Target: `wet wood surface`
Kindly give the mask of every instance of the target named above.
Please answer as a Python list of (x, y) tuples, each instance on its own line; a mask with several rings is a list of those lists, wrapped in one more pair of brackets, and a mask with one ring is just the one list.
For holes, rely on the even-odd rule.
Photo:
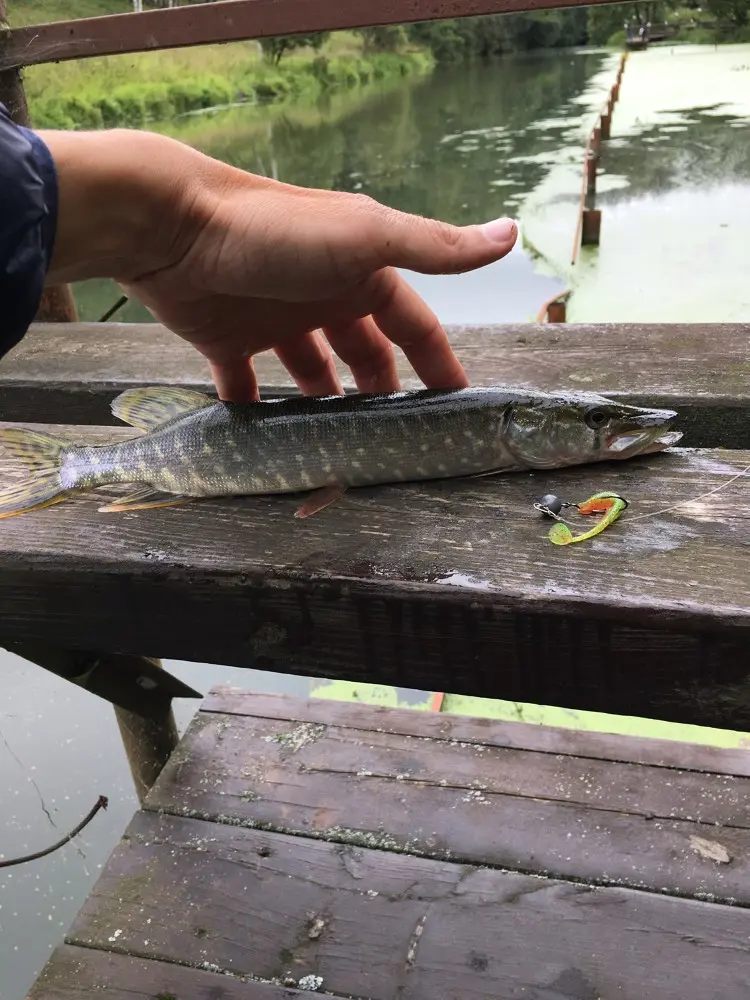
[[(87, 948), (62, 945), (57, 950), (29, 994), (27, 1000), (99, 1000), (105, 989), (108, 1000), (216, 1000), (309, 1000), (310, 992), (276, 984), (237, 978), (207, 970)], [(332, 1000), (331, 995), (319, 989), (314, 995), (319, 1000)]]
[(245, 691), (229, 686), (217, 685), (204, 698), (201, 709), (205, 713), (217, 712), (227, 715), (249, 715), (261, 719), (329, 724), (349, 728), (494, 747), (539, 751), (544, 754), (554, 754), (608, 761), (627, 761), (659, 767), (750, 777), (750, 737), (747, 749), (726, 748), (681, 742), (670, 739), (647, 738), (514, 721), (506, 723), (495, 719), (446, 713), (416, 712), (408, 709), (358, 703), (341, 702), (318, 698), (302, 699), (276, 694)]
[[(350, 491), (339, 503), (304, 521), (292, 517), (300, 497), (236, 498), (126, 514), (100, 514), (101, 498), (84, 497), (4, 522), (0, 538), (0, 594), (5, 638), (171, 658), (182, 658), (633, 715), (750, 729), (750, 583), (745, 482), (739, 479), (722, 492), (719, 504), (713, 497), (643, 521), (633, 519), (720, 486), (750, 463), (750, 452), (677, 450), (640, 460), (554, 472)], [(545, 492), (581, 500), (601, 489), (615, 490), (632, 501), (628, 513), (600, 538), (570, 549), (553, 546), (546, 537), (549, 524), (531, 506)], [(79, 440), (100, 441), (132, 434), (132, 430), (52, 427), (55, 433)], [(0, 459), (2, 480), (21, 474), (13, 459)]]
[[(313, 724), (309, 704), (290, 698), (271, 720), (268, 700), (223, 689), (207, 702), (111, 857), (65, 939), (30, 994), (30, 1000), (79, 1000), (108, 992), (117, 1000), (216, 1000), (297, 998), (306, 984), (318, 986), (319, 995), (364, 1000), (600, 1000), (614, 996), (626, 1000), (747, 1000), (750, 951), (747, 778), (638, 763), (642, 741), (636, 741), (633, 761), (621, 736), (618, 762), (502, 747), (503, 740), (522, 746), (531, 727), (491, 721), (463, 720), (474, 742), (420, 736), (423, 714), (320, 702)], [(545, 870), (544, 859), (554, 843), (565, 873)], [(646, 819), (643, 809), (652, 804), (671, 817)], [(688, 748), (685, 756), (698, 766), (699, 748)], [(523, 830), (526, 854), (513, 856)], [(602, 830), (617, 831), (606, 850)], [(298, 822), (303, 801), (309, 821)], [(218, 712), (218, 698), (233, 711)], [(552, 804), (564, 811), (539, 813)], [(408, 716), (416, 731), (404, 733)]]
[[(750, 365), (747, 354), (750, 324), (584, 324), (548, 325), (519, 324), (498, 326), (449, 326), (449, 337), (473, 384), (503, 382), (545, 389), (564, 388), (597, 390), (636, 402), (678, 408), (686, 445), (704, 447), (750, 447)], [(207, 366), (198, 352), (158, 324), (38, 324), (0, 364), (0, 419), (104, 424), (113, 423), (108, 404), (118, 392), (131, 386), (158, 383), (210, 390)], [(275, 396), (295, 391), (294, 383), (272, 353), (259, 355), (255, 361), (262, 392)], [(404, 389), (420, 385), (401, 354), (397, 352)], [(347, 370), (338, 365), (346, 387), (353, 388)]]
[[(354, 846), (386, 846), (390, 849), (608, 885), (620, 885), (750, 905), (750, 779), (649, 766), (628, 761), (608, 761), (397, 734), (355, 728), (356, 706), (347, 727), (297, 720), (284, 722), (256, 717), (249, 698), (244, 716), (200, 713), (147, 801), (151, 809), (320, 838)], [(728, 856), (723, 864), (706, 855), (703, 840)]]

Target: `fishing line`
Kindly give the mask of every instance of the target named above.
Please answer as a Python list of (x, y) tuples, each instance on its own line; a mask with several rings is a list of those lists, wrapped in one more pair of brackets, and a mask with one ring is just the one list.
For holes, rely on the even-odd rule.
[(676, 509), (687, 504), (699, 501), (715, 494), (723, 490), (739, 479), (745, 476), (750, 470), (750, 466), (747, 466), (721, 485), (709, 491), (698, 496), (680, 502), (663, 509), (656, 511), (638, 515), (627, 519), (629, 523), (646, 518), (658, 516)]
[[(616, 493), (605, 492), (596, 494), (583, 502), (575, 503), (568, 502), (553, 494), (547, 494), (534, 504), (534, 508), (543, 514), (552, 518), (557, 523), (549, 530), (548, 537), (553, 544), (566, 545), (583, 542), (596, 536), (620, 518), (630, 505), (628, 500)], [(629, 519), (632, 522), (665, 514), (688, 504), (694, 503), (717, 494), (750, 472), (749, 465), (718, 486), (697, 496), (669, 505), (668, 507), (638, 515)], [(598, 513), (603, 515), (602, 519), (592, 528), (578, 535), (573, 535), (570, 524), (560, 515), (564, 509), (574, 509), (583, 515)]]

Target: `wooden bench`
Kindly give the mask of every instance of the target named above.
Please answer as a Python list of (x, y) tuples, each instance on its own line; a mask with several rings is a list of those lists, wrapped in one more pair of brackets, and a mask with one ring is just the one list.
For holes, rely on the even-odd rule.
[[(739, 479), (718, 495), (643, 521), (627, 521), (717, 488), (750, 463), (747, 327), (545, 326), (453, 329), (451, 335), (473, 381), (586, 387), (679, 409), (690, 447), (636, 461), (566, 471), (351, 491), (341, 502), (307, 521), (294, 520), (295, 497), (213, 501), (124, 515), (101, 515), (96, 499), (83, 498), (3, 523), (0, 538), (0, 592), (6, 643), (41, 643), (50, 648), (192, 659), (735, 728), (750, 728), (750, 565), (747, 560), (747, 480)], [(114, 426), (107, 404), (118, 391), (133, 384), (160, 383), (207, 387), (206, 369), (197, 352), (157, 326), (58, 326), (38, 328), (0, 365), (0, 416), (7, 421), (56, 421), (58, 431), (75, 439), (100, 441), (134, 433)], [(551, 491), (578, 501), (603, 488), (617, 490), (633, 501), (629, 513), (599, 540), (569, 549), (555, 548), (545, 537), (549, 525), (533, 508), (534, 500)], [(264, 358), (257, 365), (267, 394), (293, 391), (278, 364)], [(0, 465), (3, 480), (21, 472), (7, 456)]]
[(387, 1000), (744, 1000), (750, 995), (750, 753), (412, 711), (263, 696), (219, 688), (210, 695), (109, 861), (68, 934), (31, 992), (29, 1000), (93, 1000), (105, 991), (112, 1000), (292, 1000), (312, 990), (320, 997)]

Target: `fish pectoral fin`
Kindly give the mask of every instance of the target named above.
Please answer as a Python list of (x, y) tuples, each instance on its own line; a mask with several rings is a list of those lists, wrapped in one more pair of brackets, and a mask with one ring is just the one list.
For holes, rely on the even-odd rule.
[(522, 467), (518, 466), (508, 466), (501, 469), (494, 469), (479, 473), (473, 474), (467, 478), (480, 478), (498, 475), (505, 472), (520, 471)]
[(200, 392), (173, 387), (140, 387), (127, 390), (116, 397), (111, 404), (111, 413), (126, 423), (143, 431), (149, 431), (178, 416), (213, 404), (217, 401)]
[(178, 505), (189, 502), (197, 498), (179, 494), (167, 494), (148, 487), (113, 501), (105, 506), (99, 508), (99, 512), (109, 513), (149, 509)]
[(297, 510), (294, 516), (297, 518), (305, 518), (309, 517), (334, 503), (342, 497), (347, 490), (346, 486), (336, 484), (334, 485), (322, 487), (313, 491), (305, 502)]

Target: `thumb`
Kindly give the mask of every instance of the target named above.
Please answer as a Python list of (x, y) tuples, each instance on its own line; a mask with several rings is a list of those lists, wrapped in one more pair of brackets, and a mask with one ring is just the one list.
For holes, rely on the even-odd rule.
[(420, 273), (447, 274), (473, 270), (503, 258), (514, 248), (518, 233), (518, 226), (512, 219), (502, 218), (480, 225), (457, 227), (443, 222), (386, 209), (380, 216), (374, 236), (373, 245), (381, 266), (400, 267)]

